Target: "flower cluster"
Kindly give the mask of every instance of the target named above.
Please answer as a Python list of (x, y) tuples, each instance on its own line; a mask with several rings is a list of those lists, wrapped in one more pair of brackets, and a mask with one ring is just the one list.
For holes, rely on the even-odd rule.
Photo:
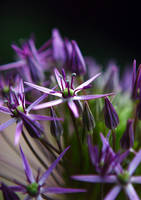
[[(120, 78), (119, 74), (119, 70), (115, 62), (110, 62), (105, 72), (102, 72), (101, 68), (92, 58), (83, 56), (76, 41), (66, 38), (62, 38), (58, 30), (54, 29), (51, 37), (47, 42), (37, 49), (35, 45), (35, 39), (32, 37), (28, 40), (22, 42), (21, 46), (12, 43), (12, 48), (16, 55), (16, 60), (11, 63), (0, 65), (0, 147), (0, 199), (9, 200), (29, 200), (34, 199), (39, 200), (46, 199), (50, 200), (65, 199), (73, 200), (71, 199), (89, 200), (96, 199), (105, 200), (124, 199), (137, 200), (141, 199), (140, 189), (138, 185), (141, 184), (141, 141), (140, 134), (141, 128), (140, 124), (141, 114), (141, 64), (138, 68), (136, 73), (136, 60), (133, 61), (133, 67), (128, 67)], [(14, 143), (12, 132), (15, 125), (15, 134)]]

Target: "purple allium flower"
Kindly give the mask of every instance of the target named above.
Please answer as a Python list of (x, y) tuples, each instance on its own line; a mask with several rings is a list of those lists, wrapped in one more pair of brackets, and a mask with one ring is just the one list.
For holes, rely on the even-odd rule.
[(77, 96), (77, 93), (87, 88), (89, 88), (90, 83), (96, 79), (100, 74), (100, 73), (94, 76), (87, 81), (83, 83), (74, 89), (73, 83), (75, 74), (73, 72), (71, 79), (71, 81), (67, 80), (66, 77), (65, 73), (62, 69), (62, 75), (59, 73), (57, 69), (54, 70), (57, 82), (60, 90), (58, 91), (35, 85), (35, 84), (30, 83), (26, 82), (25, 83), (30, 86), (45, 93), (55, 96), (60, 97), (60, 99), (59, 99), (45, 103), (35, 106), (34, 109), (41, 109), (53, 106), (60, 104), (64, 102), (67, 102), (70, 109), (73, 113), (76, 118), (80, 116), (79, 115), (77, 107), (74, 101), (95, 99), (105, 97), (109, 95), (114, 95), (111, 93), (107, 94), (91, 95), (85, 95)]
[(118, 125), (119, 123), (119, 119), (117, 114), (116, 111), (111, 103), (107, 97), (105, 97), (105, 101), (104, 112), (105, 123), (108, 128), (111, 129), (115, 129)]
[(108, 91), (113, 92), (114, 92), (118, 90), (119, 88), (119, 73), (118, 68), (115, 63), (111, 62), (109, 66), (107, 71), (106, 72), (107, 79), (105, 84), (104, 85), (103, 91), (110, 92)]
[(129, 119), (127, 123), (127, 126), (125, 132), (122, 137), (120, 141), (120, 144), (123, 149), (128, 149), (133, 147), (134, 143), (134, 133), (133, 126), (134, 120), (130, 119)]
[(16, 53), (18, 58), (19, 59), (15, 62), (0, 66), (0, 71), (3, 71), (11, 69), (18, 69), (23, 78), (28, 81), (41, 82), (44, 80), (44, 70), (46, 69), (47, 65), (45, 57), (47, 55), (43, 55), (43, 53), (41, 50), (40, 52), (36, 49), (35, 44), (33, 39), (29, 39), (29, 40), (23, 43), (21, 48), (20, 49), (17, 45), (13, 44), (12, 47)]
[(86, 73), (86, 66), (85, 61), (79, 48), (75, 40), (70, 41), (67, 39), (63, 40), (58, 30), (56, 29), (54, 29), (52, 33), (52, 55), (53, 59), (58, 65), (62, 67), (62, 66), (67, 70), (71, 72), (75, 72), (77, 75), (81, 75)]
[(52, 193), (56, 194), (73, 193), (82, 192), (86, 192), (86, 190), (82, 189), (65, 188), (57, 187), (48, 187), (46, 186), (46, 182), (49, 176), (58, 163), (59, 162), (70, 147), (67, 147), (59, 156), (51, 165), (43, 174), (40, 178), (38, 173), (36, 179), (33, 174), (27, 159), (26, 158), (21, 147), (20, 148), (21, 156), (23, 164), (23, 166), (27, 180), (27, 184), (19, 184), (15, 182), (17, 185), (18, 186), (13, 186), (13, 191), (19, 191), (28, 195), (24, 198), (27, 199), (25, 200), (34, 198), (37, 200), (41, 200), (42, 198), (42, 194), (46, 195), (47, 194), (52, 194)]
[[(11, 88), (7, 104), (8, 107), (2, 106), (0, 106), (0, 112), (2, 112), (6, 114), (9, 114), (12, 118), (8, 120), (8, 121), (1, 125), (0, 126), (0, 131), (1, 131), (11, 125), (15, 122), (17, 123), (16, 131), (15, 136), (15, 144), (17, 145), (19, 142), (20, 136), (22, 132), (23, 126), (24, 124), (29, 133), (32, 137), (40, 137), (43, 132), (43, 128), (39, 123), (39, 122), (35, 120), (54, 120), (54, 117), (44, 116), (43, 115), (29, 114), (29, 113), (33, 107), (34, 106), (41, 102), (47, 95), (43, 95), (29, 106), (27, 109), (25, 106), (25, 100), (23, 82), (21, 78), (18, 83), (16, 88)], [(56, 118), (56, 120), (61, 120), (61, 118)]]
[[(121, 167), (120, 162), (119, 162), (115, 165), (114, 170), (115, 174), (111, 175), (107, 175), (107, 173), (105, 176), (97, 175), (78, 175), (72, 176), (73, 179), (86, 182), (97, 183), (111, 183), (116, 184), (106, 196), (104, 199), (105, 200), (113, 200), (117, 197), (121, 190), (122, 189), (123, 189), (130, 200), (134, 200), (132, 199), (138, 200), (140, 199), (137, 194), (132, 184), (133, 183), (137, 184), (141, 184), (141, 176), (133, 176), (133, 174), (140, 163), (141, 161), (141, 150), (138, 151), (140, 152), (138, 152), (130, 163), (127, 169), (128, 170), (125, 170)], [(102, 134), (101, 133), (101, 138), (104, 143), (105, 148), (106, 147), (109, 147), (109, 151), (110, 151), (112, 156), (115, 156), (115, 154), (110, 146), (108, 142)], [(124, 159), (127, 154), (125, 152), (121, 157), (119, 161)]]

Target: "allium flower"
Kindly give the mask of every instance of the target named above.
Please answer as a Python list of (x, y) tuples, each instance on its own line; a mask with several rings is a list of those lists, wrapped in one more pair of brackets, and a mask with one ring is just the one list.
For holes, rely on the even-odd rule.
[(105, 97), (105, 101), (104, 112), (105, 123), (108, 128), (111, 129), (115, 129), (118, 125), (119, 123), (119, 119), (117, 114), (116, 111), (111, 103), (107, 97)]
[(56, 80), (57, 80), (60, 91), (53, 90), (27, 82), (24, 82), (28, 85), (38, 90), (51, 95), (56, 96), (61, 98), (59, 99), (41, 104), (34, 107), (34, 109), (41, 109), (53, 106), (60, 104), (64, 102), (67, 102), (70, 109), (73, 113), (76, 118), (80, 116), (79, 115), (77, 107), (74, 101), (95, 99), (105, 97), (109, 95), (112, 95), (112, 93), (107, 94), (89, 95), (85, 95), (77, 96), (77, 93), (83, 90), (88, 88), (91, 82), (95, 80), (100, 74), (100, 73), (94, 76), (87, 81), (83, 83), (74, 89), (73, 83), (75, 74), (73, 72), (70, 83), (66, 78), (65, 72), (63, 71), (62, 70), (62, 75), (59, 73), (57, 69), (55, 69), (54, 72), (55, 72)]
[[(37, 120), (54, 120), (54, 117), (44, 116), (43, 115), (29, 114), (29, 113), (33, 107), (34, 106), (41, 102), (47, 95), (44, 95), (42, 96), (34, 102), (27, 108), (25, 106), (25, 99), (24, 92), (23, 81), (20, 79), (19, 83), (17, 87), (18, 88), (11, 88), (7, 104), (8, 107), (2, 106), (0, 106), (0, 112), (2, 112), (6, 114), (9, 114), (12, 118), (8, 120), (8, 121), (1, 125), (0, 126), (0, 131), (1, 131), (11, 125), (15, 122), (17, 123), (16, 131), (15, 136), (15, 144), (17, 145), (19, 142), (20, 136), (22, 132), (23, 126), (24, 124), (29, 133), (32, 137), (41, 137), (39, 136), (43, 133), (43, 129), (42, 127)], [(58, 118), (56, 118), (56, 120), (61, 120)]]
[(47, 66), (45, 58), (46, 55), (42, 55), (43, 53), (41, 50), (40, 52), (36, 49), (35, 44), (33, 39), (29, 39), (29, 40), (23, 43), (21, 48), (20, 49), (17, 45), (13, 44), (12, 47), (16, 53), (18, 58), (19, 59), (15, 62), (0, 66), (0, 71), (3, 71), (11, 69), (19, 69), (19, 72), (25, 80), (30, 81), (38, 82), (42, 82), (44, 79), (44, 71)]
[[(97, 175), (78, 175), (72, 176), (73, 179), (85, 182), (98, 183), (112, 183), (116, 184), (106, 196), (104, 199), (105, 200), (113, 200), (117, 197), (121, 190), (122, 189), (123, 189), (130, 200), (138, 200), (140, 199), (137, 194), (132, 184), (133, 183), (137, 184), (141, 184), (141, 176), (133, 176), (133, 174), (140, 163), (141, 161), (141, 149), (135, 156), (128, 166), (127, 170), (124, 170), (119, 163), (116, 164), (114, 168), (115, 175), (108, 175), (106, 174), (105, 176)], [(101, 135), (101, 137), (104, 143), (104, 146), (109, 148), (110, 151), (112, 156), (115, 156), (115, 154), (112, 149), (109, 145), (107, 140), (105, 139), (103, 135)], [(122, 161), (125, 156), (125, 154), (122, 158)]]
[(75, 40), (70, 41), (67, 39), (63, 40), (60, 35), (59, 31), (56, 29), (54, 29), (52, 33), (52, 55), (53, 59), (58, 65), (62, 67), (62, 66), (67, 70), (71, 72), (75, 72), (77, 75), (81, 75), (86, 73), (86, 66), (85, 61), (79, 48)]
[(15, 182), (18, 185), (16, 186), (11, 186), (12, 189), (13, 187), (13, 191), (19, 191), (27, 195), (25, 198), (25, 200), (29, 200), (33, 198), (36, 198), (36, 200), (41, 200), (42, 198), (42, 194), (46, 195), (47, 194), (56, 194), (73, 193), (82, 192), (86, 192), (86, 190), (82, 189), (65, 188), (57, 187), (48, 187), (46, 186), (46, 182), (49, 176), (58, 163), (62, 158), (66, 152), (70, 147), (67, 147), (59, 156), (51, 165), (43, 174), (40, 178), (38, 173), (36, 179), (33, 174), (27, 159), (26, 158), (21, 147), (20, 148), (21, 156), (23, 164), (23, 166), (27, 180), (27, 185), (23, 184), (19, 184)]

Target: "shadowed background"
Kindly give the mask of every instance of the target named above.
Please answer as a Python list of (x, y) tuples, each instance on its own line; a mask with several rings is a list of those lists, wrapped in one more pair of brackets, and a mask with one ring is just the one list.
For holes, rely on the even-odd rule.
[(42, 1), (29, 1), (28, 3), (24, 2), (6, 1), (1, 2), (0, 7), (0, 64), (3, 64), (13, 60), (13, 51), (10, 47), (12, 42), (17, 42), (21, 39), (29, 38), (29, 37), (33, 32), (35, 35), (37, 47), (50, 38), (51, 34), (51, 30), (55, 27), (59, 28), (62, 35), (68, 37), (77, 41), (84, 55), (94, 56), (98, 63), (105, 65), (109, 60), (114, 58), (121, 67), (132, 63), (133, 58), (137, 58), (137, 64), (141, 64), (140, 50), (141, 42), (140, 37), (141, 33), (140, 28), (140, 14), (138, 5), (130, 3), (127, 1), (117, 2), (100, 0), (102, 1), (93, 1), (93, 5), (90, 1), (85, 2), (81, 1), (47, 1), (43, 3)]

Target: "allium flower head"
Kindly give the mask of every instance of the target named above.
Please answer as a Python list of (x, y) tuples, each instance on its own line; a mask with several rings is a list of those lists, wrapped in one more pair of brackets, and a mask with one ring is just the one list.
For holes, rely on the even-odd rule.
[[(115, 175), (107, 175), (103, 176), (95, 175), (78, 175), (72, 176), (73, 179), (86, 182), (99, 183), (112, 183), (116, 184), (106, 196), (104, 199), (105, 200), (115, 200), (119, 193), (120, 193), (121, 189), (123, 189), (130, 200), (134, 200), (132, 199), (138, 200), (140, 199), (137, 194), (132, 184), (133, 183), (137, 184), (141, 184), (141, 176), (133, 176), (133, 174), (140, 163), (141, 161), (141, 149), (135, 156), (128, 166), (127, 170), (125, 170), (121, 167), (120, 162), (117, 163), (114, 168)], [(112, 149), (109, 145), (107, 140), (105, 139), (103, 135), (101, 135), (101, 137), (104, 143), (104, 147), (109, 146), (109, 149), (113, 157), (115, 154)], [(127, 155), (128, 152), (122, 155), (119, 161), (123, 160)]]
[(21, 147), (20, 148), (21, 155), (23, 166), (27, 180), (27, 185), (23, 184), (18, 184), (18, 182), (17, 181), (17, 186), (13, 186), (13, 191), (19, 191), (28, 195), (24, 198), (27, 199), (37, 198), (35, 199), (37, 200), (41, 200), (42, 198), (42, 194), (44, 194), (45, 195), (54, 193), (55, 194), (73, 193), (80, 192), (84, 192), (87, 190), (81, 189), (66, 188), (54, 187), (48, 187), (46, 186), (46, 182), (49, 176), (52, 172), (56, 166), (62, 158), (69, 148), (68, 146), (59, 156), (51, 165), (43, 174), (40, 178), (39, 174), (38, 173), (36, 179), (33, 174), (30, 166), (27, 160)]
[(49, 89), (44, 87), (38, 86), (34, 84), (26, 82), (25, 83), (30, 86), (45, 93), (55, 96), (60, 97), (60, 99), (38, 105), (39, 106), (34, 107), (34, 109), (41, 109), (53, 106), (60, 104), (64, 102), (67, 102), (70, 109), (73, 113), (75, 117), (79, 117), (79, 115), (77, 107), (74, 101), (95, 99), (104, 97), (110, 95), (112, 95), (112, 93), (108, 94), (90, 95), (85, 95), (77, 96), (77, 93), (85, 89), (89, 88), (90, 83), (96, 79), (100, 74), (101, 73), (97, 74), (91, 78), (87, 81), (78, 86), (79, 87), (74, 88), (73, 82), (74, 82), (75, 73), (72, 74), (71, 81), (69, 81), (66, 77), (64, 70), (62, 70), (62, 76), (56, 68), (55, 71), (54, 69), (55, 74), (59, 89), (59, 91)]
[(41, 50), (40, 52), (36, 49), (35, 44), (33, 39), (32, 38), (24, 42), (23, 43), (21, 48), (20, 49), (17, 45), (13, 44), (12, 47), (16, 53), (18, 58), (19, 59), (15, 62), (0, 66), (0, 71), (3, 71), (11, 69), (18, 69), (19, 71), (19, 72), (24, 79), (28, 81), (40, 82), (44, 81), (44, 70), (45, 70), (47, 66), (45, 57), (47, 56), (42, 54), (44, 53)]
[[(29, 133), (32, 137), (40, 137), (43, 132), (43, 128), (37, 120), (54, 120), (54, 117), (45, 116), (33, 114), (29, 114), (29, 111), (36, 105), (46, 97), (46, 95), (41, 96), (41, 97), (34, 102), (27, 108), (26, 108), (25, 104), (25, 100), (23, 82), (21, 78), (16, 88), (11, 88), (7, 104), (8, 107), (2, 106), (0, 106), (0, 112), (2, 112), (11, 116), (11, 119), (4, 123), (5, 124), (0, 125), (0, 131), (1, 131), (11, 125), (15, 122), (17, 123), (15, 138), (15, 144), (18, 144), (23, 127), (24, 124)], [(58, 118), (55, 119), (58, 120)]]

